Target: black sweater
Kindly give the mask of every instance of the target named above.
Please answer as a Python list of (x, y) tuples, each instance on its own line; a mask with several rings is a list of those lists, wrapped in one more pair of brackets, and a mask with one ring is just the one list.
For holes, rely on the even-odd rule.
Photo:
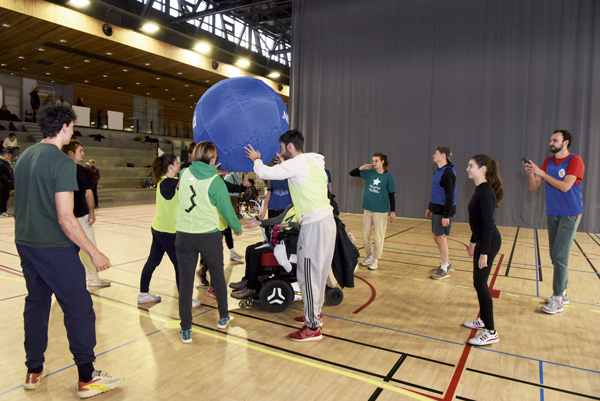
[(480, 254), (487, 255), (490, 250), (493, 233), (497, 230), (494, 219), (494, 214), (496, 206), (496, 199), (494, 191), (488, 182), (482, 182), (476, 189), (468, 205), (469, 223), (472, 232), (471, 243), (480, 243)]

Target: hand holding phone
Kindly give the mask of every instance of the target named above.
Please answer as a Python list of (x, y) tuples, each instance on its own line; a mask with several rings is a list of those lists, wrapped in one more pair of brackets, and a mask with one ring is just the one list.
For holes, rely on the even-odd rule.
[(523, 156), (522, 161), (526, 164), (531, 164), (531, 162), (528, 158), (524, 157)]

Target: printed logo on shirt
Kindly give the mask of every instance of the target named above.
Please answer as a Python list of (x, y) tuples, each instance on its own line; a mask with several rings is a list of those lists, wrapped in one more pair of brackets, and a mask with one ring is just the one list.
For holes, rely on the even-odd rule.
[(381, 181), (379, 178), (375, 178), (377, 179), (374, 179), (372, 184), (369, 185), (369, 188), (370, 192), (376, 193), (380, 193), (380, 189), (379, 185)]
[(564, 168), (563, 168), (559, 170), (558, 174), (560, 178), (564, 178), (566, 174)]

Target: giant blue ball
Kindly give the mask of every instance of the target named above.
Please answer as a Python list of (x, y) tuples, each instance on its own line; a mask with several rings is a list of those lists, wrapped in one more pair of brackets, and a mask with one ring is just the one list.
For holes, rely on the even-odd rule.
[(195, 109), (193, 119), (193, 135), (196, 143), (203, 141), (211, 141), (217, 146), (219, 154), (218, 161), (223, 169), (236, 172), (248, 172), (253, 170), (253, 164), (245, 155), (244, 146), (249, 144), (261, 153), (261, 159), (266, 163), (272, 160), (280, 150), (279, 137), (289, 129), (287, 108), (281, 97), (271, 88), (263, 82), (257, 79), (249, 77), (239, 77), (224, 80), (211, 87), (199, 100)]

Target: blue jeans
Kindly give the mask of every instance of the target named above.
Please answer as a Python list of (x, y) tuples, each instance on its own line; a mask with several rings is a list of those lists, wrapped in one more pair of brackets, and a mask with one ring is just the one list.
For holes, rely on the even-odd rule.
[(95, 361), (94, 348), (96, 344), (95, 321), (95, 315), (91, 297), (87, 289), (85, 271), (79, 256), (79, 248), (75, 246), (63, 248), (33, 248), (17, 244), (17, 248), (20, 258), (28, 294), (25, 300), (24, 319), (26, 362), (26, 366), (31, 369), (42, 366), (48, 341), (48, 330), (52, 299), (52, 294), (54, 294), (64, 314), (64, 321), (70, 350), (74, 357), (75, 365), (82, 365)]
[(549, 240), (550, 256), (554, 267), (553, 286), (553, 295), (561, 297), (566, 290), (568, 283), (568, 266), (570, 251), (579, 223), (581, 219), (581, 215), (577, 216), (547, 216), (547, 225)]

